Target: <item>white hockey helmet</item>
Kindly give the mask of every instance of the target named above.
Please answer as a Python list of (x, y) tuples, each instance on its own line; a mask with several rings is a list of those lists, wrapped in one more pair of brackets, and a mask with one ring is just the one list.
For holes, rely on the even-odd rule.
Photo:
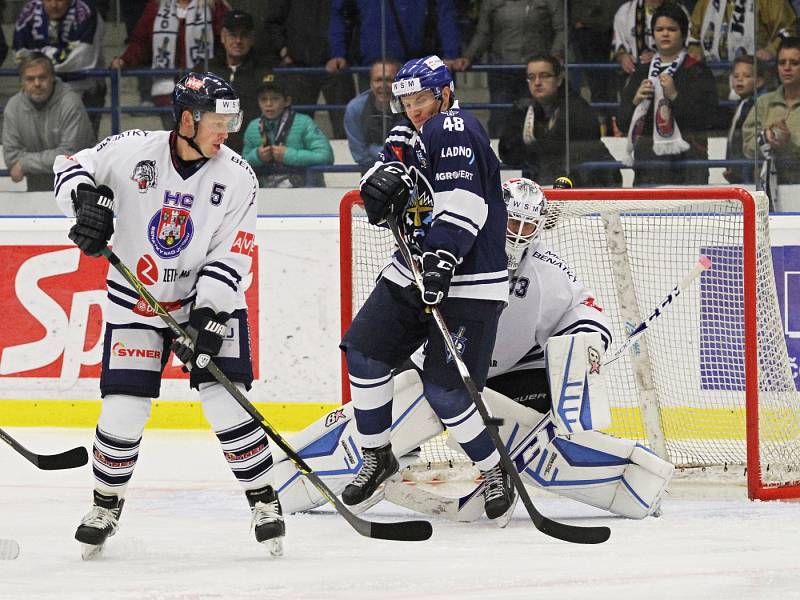
[(518, 266), (524, 252), (532, 242), (538, 234), (547, 215), (547, 200), (540, 186), (534, 181), (524, 178), (512, 178), (502, 183), (503, 195), (507, 208), (508, 218), (506, 236), (506, 243), (507, 265), (509, 270), (515, 270)]

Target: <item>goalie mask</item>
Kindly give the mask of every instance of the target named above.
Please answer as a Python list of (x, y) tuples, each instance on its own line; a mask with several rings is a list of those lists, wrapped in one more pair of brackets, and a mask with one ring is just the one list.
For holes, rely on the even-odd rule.
[(506, 242), (507, 266), (509, 270), (516, 270), (525, 251), (538, 234), (543, 222), (547, 215), (547, 203), (544, 193), (538, 184), (526, 178), (514, 178), (502, 183), (503, 195), (507, 207), (508, 219), (507, 223)]

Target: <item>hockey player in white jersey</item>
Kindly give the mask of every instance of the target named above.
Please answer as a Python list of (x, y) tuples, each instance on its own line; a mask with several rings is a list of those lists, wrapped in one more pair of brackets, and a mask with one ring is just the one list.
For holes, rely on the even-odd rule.
[(130, 264), (155, 298), (190, 332), (191, 339), (177, 339), (114, 268), (108, 273), (106, 319), (100, 390), (103, 401), (93, 449), (94, 504), (75, 532), (85, 558), (92, 558), (117, 530), (126, 490), (136, 464), (143, 430), (150, 413), (151, 399), (159, 396), (162, 371), (172, 350), (191, 370), (190, 385), (198, 390), (206, 417), (220, 441), (227, 462), (244, 489), (249, 502), (257, 541), (269, 545), (271, 554), (280, 554), (285, 528), (279, 499), (271, 485), (273, 459), (264, 431), (203, 367), (210, 357), (236, 386), (249, 389), (253, 380), (244, 286), (250, 272), (255, 239), (257, 179), (247, 163), (224, 144), (230, 132), (238, 131), (242, 118), (238, 97), (228, 82), (210, 73), (190, 73), (183, 77), (173, 89), (173, 109), (176, 123), (174, 131), (126, 131), (70, 156), (58, 156), (54, 162), (56, 200), (64, 213), (77, 219), (68, 236), (88, 255), (97, 256), (113, 236), (114, 251), (124, 263)]
[[(547, 214), (547, 200), (539, 186), (526, 178), (508, 180), (502, 185), (509, 217), (506, 235), (509, 276), (509, 304), (501, 316), (484, 398), (494, 414), (506, 421), (500, 429), (524, 482), (626, 517), (639, 519), (656, 513), (674, 467), (634, 441), (612, 437), (591, 429), (604, 427), (601, 413), (608, 408), (600, 375), (602, 354), (612, 341), (607, 319), (591, 291), (583, 285), (565, 262), (538, 237)], [(347, 404), (324, 417), (293, 438), (294, 445), (333, 490), (342, 490), (360, 459), (352, 422), (352, 407)], [(395, 376), (392, 445), (401, 456), (443, 430), (425, 401), (418, 374), (412, 369)], [(405, 506), (454, 520), (471, 521), (482, 515), (481, 486), (459, 498), (446, 498), (390, 479), (385, 488), (386, 498)], [(545, 357), (556, 363), (565, 353), (565, 347), (581, 345), (584, 351), (569, 355), (580, 371), (578, 379), (589, 379), (589, 404), (580, 411), (583, 423), (573, 422), (571, 409), (564, 401), (570, 394), (551, 393), (561, 380), (553, 365), (545, 368)], [(325, 502), (317, 492), (303, 481), (290, 461), (276, 460), (276, 484), (287, 511), (305, 510)], [(413, 362), (421, 363), (418, 351)], [(594, 417), (593, 428), (585, 425)]]

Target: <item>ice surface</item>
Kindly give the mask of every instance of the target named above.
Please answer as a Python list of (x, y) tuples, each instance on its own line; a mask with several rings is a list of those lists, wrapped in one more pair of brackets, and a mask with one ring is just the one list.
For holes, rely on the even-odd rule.
[[(639, 522), (610, 517), (604, 512), (548, 495), (534, 495), (534, 501), (544, 514), (570, 523), (610, 525), (612, 540), (600, 546), (576, 546), (539, 534), (520, 505), (507, 529), (499, 530), (485, 519), (469, 525), (435, 520), (432, 540), (420, 543), (378, 541), (360, 537), (337, 514), (326, 510), (288, 517), (284, 558), (270, 558), (249, 532), (249, 512), (245, 498), (229, 472), (214, 437), (208, 432), (147, 431), (117, 535), (109, 540), (104, 556), (94, 562), (82, 562), (73, 531), (91, 503), (91, 468), (57, 472), (39, 471), (3, 444), (0, 448), (0, 537), (18, 539), (22, 552), (16, 561), (0, 561), (0, 599), (122, 600), (389, 599), (629, 599), (800, 599), (800, 502), (748, 502), (743, 488), (680, 484), (663, 504), (663, 517)], [(80, 444), (91, 447), (91, 430), (9, 429), (20, 442), (38, 452), (58, 452)], [(413, 516), (411, 512), (382, 503), (365, 514), (370, 519), (389, 520)]]

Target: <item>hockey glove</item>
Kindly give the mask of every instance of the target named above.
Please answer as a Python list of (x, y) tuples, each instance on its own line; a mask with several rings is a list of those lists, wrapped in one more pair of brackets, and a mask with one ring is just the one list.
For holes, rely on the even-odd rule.
[(427, 305), (432, 306), (436, 305), (443, 301), (447, 296), (457, 260), (451, 253), (441, 249), (434, 252), (425, 252), (422, 256), (422, 282), (423, 286), (422, 295), (423, 302)]
[(96, 188), (86, 183), (80, 183), (72, 193), (73, 204), (76, 215), (76, 223), (70, 230), (68, 237), (86, 254), (90, 256), (97, 256), (106, 246), (114, 231), (113, 216), (113, 192), (106, 186), (102, 185)]
[(190, 312), (189, 323), (186, 329), (188, 337), (177, 338), (171, 345), (171, 349), (180, 360), (190, 368), (196, 367), (202, 369), (207, 367), (211, 359), (220, 352), (227, 329), (225, 325), (229, 318), (229, 314), (224, 312), (216, 313), (210, 308), (204, 307), (202, 308), (195, 308)]
[(413, 180), (402, 163), (394, 162), (378, 166), (362, 183), (360, 190), (370, 225), (377, 225), (384, 222), (391, 213), (397, 218), (402, 212), (414, 187)]

